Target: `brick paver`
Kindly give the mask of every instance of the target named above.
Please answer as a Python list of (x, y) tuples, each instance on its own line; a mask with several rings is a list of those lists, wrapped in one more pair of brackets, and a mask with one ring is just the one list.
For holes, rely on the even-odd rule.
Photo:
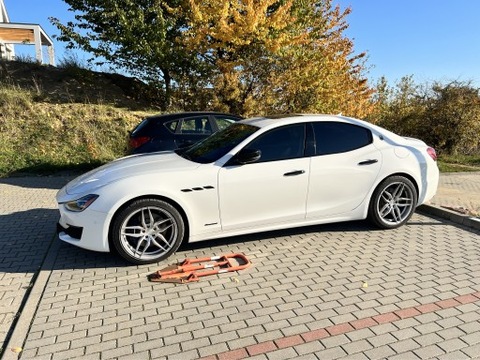
[(42, 263), (53, 238), (58, 214), (54, 197), (59, 188), (65, 183), (66, 179), (61, 177), (41, 177), (22, 178), (0, 179), (0, 327), (0, 349), (2, 348), (5, 340), (11, 329), (33, 280)]
[[(480, 339), (480, 239), (479, 231), (469, 231), (446, 222), (416, 214), (406, 226), (392, 231), (379, 231), (362, 222), (326, 225), (246, 236), (185, 246), (166, 263), (132, 267), (113, 255), (90, 252), (61, 243), (51, 273), (33, 319), (19, 358), (60, 359), (64, 358), (107, 359), (149, 358), (154, 359), (241, 359), (249, 356), (255, 359), (337, 359), (345, 357), (359, 359), (396, 358), (472, 358), (478, 354)], [(186, 285), (149, 283), (146, 275), (177, 259), (208, 256), (231, 252), (244, 252), (255, 265), (239, 273), (214, 276)], [(26, 216), (34, 229), (43, 224), (45, 241), (51, 240), (57, 216), (52, 198), (56, 190), (55, 186), (34, 188), (35, 180), (24, 187), (3, 183), (1, 189), (28, 191), (43, 199), (30, 206), (39, 211), (37, 217)], [(31, 210), (13, 210), (5, 211), (4, 225)], [(2, 269), (1, 275), (12, 274), (12, 270)]]
[(443, 206), (471, 214), (480, 218), (480, 172), (465, 172), (463, 173), (442, 173), (440, 177), (439, 188), (436, 196), (432, 199), (431, 204), (438, 206)]

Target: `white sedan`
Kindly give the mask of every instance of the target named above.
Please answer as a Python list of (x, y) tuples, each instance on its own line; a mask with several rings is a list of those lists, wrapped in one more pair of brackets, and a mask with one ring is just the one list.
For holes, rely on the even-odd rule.
[(439, 176), (435, 150), (419, 140), (402, 137), (367, 122), (341, 116), (321, 115), (297, 115), (250, 119), (238, 122), (187, 149), (130, 156), (114, 161), (76, 178), (59, 191), (57, 195), (61, 217), (58, 226), (60, 240), (86, 249), (107, 252), (114, 248), (124, 258), (132, 263), (141, 264), (160, 261), (174, 253), (183, 241), (192, 242), (255, 232), (317, 224), (369, 218), (378, 227), (388, 229), (399, 227), (408, 221), (417, 206), (431, 199), (436, 193)]

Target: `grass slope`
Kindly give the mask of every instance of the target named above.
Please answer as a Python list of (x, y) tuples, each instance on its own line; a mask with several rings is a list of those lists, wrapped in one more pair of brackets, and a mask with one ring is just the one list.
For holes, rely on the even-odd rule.
[(10, 63), (6, 66), (3, 62), (0, 73), (0, 177), (28, 173), (50, 173), (58, 170), (77, 168), (84, 170), (121, 156), (125, 154), (127, 133), (144, 117), (157, 111), (128, 94), (133, 83), (128, 78), (120, 77), (127, 89), (123, 89), (110, 80), (111, 74), (104, 75), (79, 68), (76, 75), (72, 77), (72, 69), (65, 70), (62, 77), (62, 69), (42, 66), (36, 64)]

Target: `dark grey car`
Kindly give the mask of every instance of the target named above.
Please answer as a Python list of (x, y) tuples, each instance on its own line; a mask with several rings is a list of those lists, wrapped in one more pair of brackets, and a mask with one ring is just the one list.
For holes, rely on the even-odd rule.
[(184, 113), (180, 113), (157, 115), (145, 118), (130, 134), (129, 139), (129, 147), (128, 151), (130, 154), (145, 153), (159, 151), (172, 150), (184, 147), (189, 146), (207, 137), (213, 133), (224, 128), (237, 121), (243, 118), (239, 116), (225, 113), (213, 112), (188, 112)]

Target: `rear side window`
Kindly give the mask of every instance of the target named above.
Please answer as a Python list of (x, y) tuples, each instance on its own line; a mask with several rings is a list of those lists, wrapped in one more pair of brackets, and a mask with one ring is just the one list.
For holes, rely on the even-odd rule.
[(359, 126), (346, 123), (332, 122), (314, 122), (312, 124), (314, 129), (316, 150), (316, 155), (324, 155), (348, 152), (371, 144), (373, 140), (370, 130)]
[(193, 134), (200, 135), (211, 134), (212, 132), (210, 121), (208, 116), (201, 116), (203, 117), (198, 117), (186, 119), (183, 120), (181, 124), (180, 131), (177, 130), (177, 133), (184, 134)]
[(174, 120), (176, 121), (173, 121), (165, 123), (165, 127), (172, 133), (175, 133), (177, 125), (179, 121), (178, 120)]

